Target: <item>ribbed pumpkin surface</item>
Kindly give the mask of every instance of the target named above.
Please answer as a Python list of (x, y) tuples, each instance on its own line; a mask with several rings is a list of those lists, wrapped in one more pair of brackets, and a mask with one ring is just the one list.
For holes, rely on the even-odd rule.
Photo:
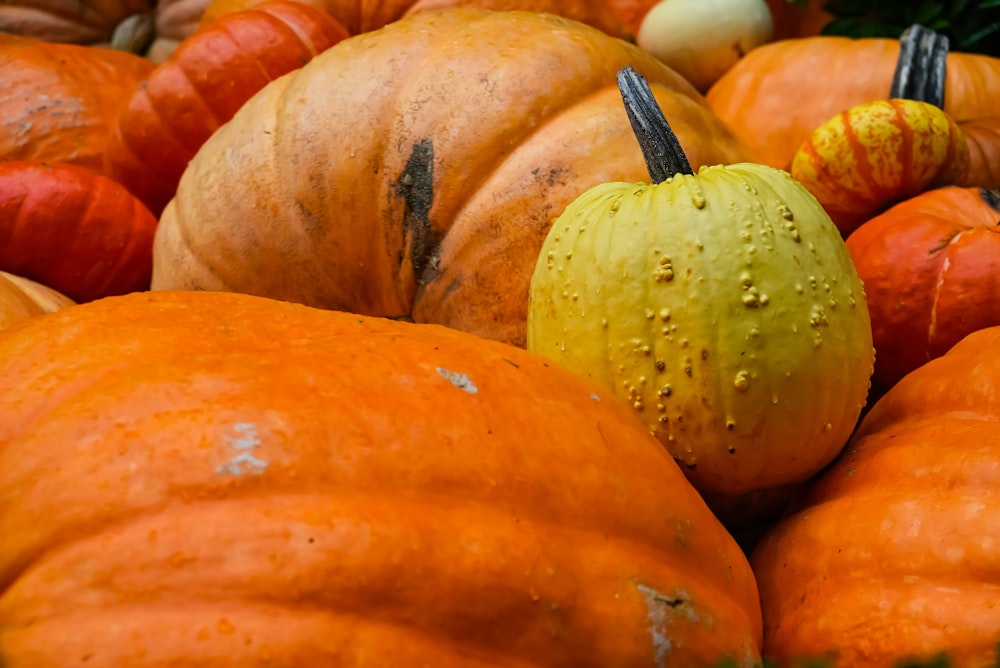
[(727, 654), (749, 668), (757, 656), (760, 622), (754, 579), (743, 556), (662, 448), (621, 403), (578, 377), (522, 350), (444, 328), (360, 317), (231, 293), (143, 293), (93, 302), (23, 325), (0, 336), (0, 404), (15, 411), (0, 423), (0, 659), (6, 668), (173, 666), (247, 666), (627, 667), (711, 665)]
[(88, 301), (102, 297), (149, 288), (152, 265), (152, 248), (157, 220), (144, 205), (117, 182), (76, 165), (61, 163), (50, 165), (37, 161), (0, 162), (0, 269), (38, 281), (78, 301)]
[(193, 288), (244, 292), (324, 307), (442, 324), (524, 346), (528, 285), (537, 254), (552, 219), (588, 187), (611, 180), (640, 181), (647, 172), (617, 91), (615, 73), (628, 63), (647, 76), (693, 165), (738, 161), (747, 151), (687, 82), (648, 53), (587, 26), (552, 15), (460, 9), (416, 14), (379, 30), (342, 41), (296, 71), (268, 85), (205, 143), (182, 177), (176, 197), (164, 211), (154, 248), (154, 289)]
[(123, 184), (158, 215), (174, 193), (181, 175), (190, 160), (209, 136), (232, 116), (251, 97), (272, 80), (303, 65), (321, 52), (349, 35), (342, 25), (321, 10), (290, 0), (270, 0), (253, 8), (229, 15), (200, 30), (183, 42), (168, 60), (157, 67), (134, 93), (112, 129), (106, 159), (106, 171)]
[(68, 162), (102, 171), (107, 137), (117, 116), (142, 80), (154, 67), (153, 63), (141, 57), (120, 51), (69, 44), (58, 44), (0, 33), (0, 160), (36, 159), (52, 162)]

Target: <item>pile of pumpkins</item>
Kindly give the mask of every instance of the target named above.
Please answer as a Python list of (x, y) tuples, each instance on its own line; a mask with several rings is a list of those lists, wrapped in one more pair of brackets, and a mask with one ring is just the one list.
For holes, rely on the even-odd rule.
[(916, 25), (899, 39), (822, 37), (823, 3), (745, 2), (745, 22), (722, 22), (693, 45), (674, 35), (682, 0), (430, 0), (359, 3), (337, 0), (103, 0), (87, 4), (23, 0), (0, 6), (0, 559), (0, 665), (9, 668), (185, 666), (690, 667), (819, 665), (862, 668), (944, 657), (956, 668), (996, 666), (1000, 629), (1000, 232), (1000, 59), (950, 51), (942, 36)]

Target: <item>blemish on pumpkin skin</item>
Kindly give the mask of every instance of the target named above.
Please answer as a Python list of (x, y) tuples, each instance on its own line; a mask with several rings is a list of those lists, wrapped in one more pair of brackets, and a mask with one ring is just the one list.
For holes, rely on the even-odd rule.
[(435, 367), (438, 374), (460, 389), (471, 394), (475, 394), (479, 391), (477, 387), (466, 374), (445, 369), (441, 367)]
[(218, 474), (230, 474), (238, 476), (246, 474), (254, 474), (259, 475), (265, 472), (269, 465), (267, 461), (258, 458), (253, 454), (256, 448), (262, 444), (258, 434), (256, 423), (237, 423), (231, 428), (236, 435), (224, 435), (223, 437), (233, 449), (239, 452), (226, 463), (215, 468)]

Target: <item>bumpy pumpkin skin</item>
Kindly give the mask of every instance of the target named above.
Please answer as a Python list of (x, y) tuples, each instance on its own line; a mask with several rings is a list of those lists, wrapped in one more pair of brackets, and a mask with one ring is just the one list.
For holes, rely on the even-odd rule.
[(22, 277), (0, 271), (0, 331), (30, 318), (52, 312), (75, 303), (67, 297), (48, 287)]
[(797, 512), (780, 523), (760, 544), (751, 557), (760, 586), (765, 622), (765, 653), (783, 667), (804, 656), (829, 654), (837, 657), (836, 668), (889, 668), (906, 655), (926, 658), (945, 651), (955, 668), (983, 668), (994, 665), (999, 622), (1000, 553), (997, 549), (997, 528), (1000, 524), (1000, 377), (996, 357), (1000, 344), (1000, 328), (994, 327), (971, 334), (942, 357), (931, 361), (902, 380), (875, 404), (840, 460), (816, 481)]
[(176, 196), (163, 212), (154, 249), (153, 289), (207, 289), (246, 292), (328, 308), (437, 323), (524, 346), (529, 276), (551, 220), (586, 188), (611, 180), (639, 180), (646, 170), (616, 89), (615, 72), (629, 62), (650, 80), (693, 165), (733, 162), (746, 155), (745, 147), (714, 116), (688, 82), (636, 47), (579, 23), (551, 15), (459, 9), (416, 14), (377, 31), (343, 40), (297, 71), (266, 86), (208, 140), (183, 175)]
[(112, 129), (105, 158), (105, 171), (127, 187), (157, 215), (174, 195), (182, 172), (203, 143), (251, 97), (269, 82), (303, 65), (320, 53), (348, 36), (345, 28), (323, 11), (292, 0), (269, 0), (252, 8), (228, 15), (198, 31), (180, 45), (167, 61), (157, 67), (134, 93)]
[(949, 187), (927, 192), (899, 204), (862, 225), (847, 240), (847, 245), (867, 292), (876, 351), (875, 376), (888, 387), (930, 359), (938, 357), (971, 332), (1000, 324), (1000, 197), (984, 189)]
[(441, 327), (365, 318), (232, 293), (141, 293), (74, 307), (0, 336), (0, 405), (20, 407), (0, 427), (0, 658), (7, 668), (64, 668), (87, 656), (90, 667), (251, 666), (630, 667), (715, 665), (726, 653), (748, 668), (758, 659), (760, 620), (754, 580), (746, 559), (658, 443), (621, 403), (588, 382), (527, 352)]
[(829, 463), (846, 443), (865, 401), (873, 360), (872, 339), (864, 292), (839, 233), (813, 197), (784, 172), (755, 164), (706, 167), (695, 175), (678, 174), (660, 184), (608, 183), (585, 192), (554, 222), (531, 279), (527, 347), (588, 376), (632, 405), (641, 419), (681, 464), (695, 486), (708, 492), (734, 495), (803, 481)]
[(46, 164), (38, 161), (0, 161), (0, 269), (38, 281), (81, 302), (149, 288), (152, 270), (152, 248), (157, 220), (149, 210), (120, 184), (88, 169), (67, 163)]
[(153, 63), (137, 55), (103, 48), (51, 43), (29, 38), (0, 34), (0, 161), (36, 159), (51, 162), (67, 162), (90, 168), (101, 173), (108, 134), (117, 115), (142, 80), (154, 67)]
[[(897, 40), (877, 38), (856, 39), (830, 36), (815, 36), (766, 44), (749, 53), (721, 77), (705, 95), (715, 112), (750, 146), (755, 161), (787, 169), (795, 152), (817, 127), (843, 110), (875, 100), (885, 99), (891, 85), (900, 47)], [(1000, 187), (1000, 117), (995, 100), (1000, 78), (1000, 59), (974, 54), (953, 52), (948, 54), (944, 110), (956, 121), (965, 134), (970, 153), (970, 166), (966, 181), (957, 185)]]
[(870, 102), (847, 109), (819, 126), (793, 156), (789, 173), (816, 197), (846, 237), (861, 223), (883, 211), (893, 204), (933, 188), (964, 182), (969, 168), (969, 151), (964, 134), (947, 113), (928, 103), (909, 99), (889, 99)]

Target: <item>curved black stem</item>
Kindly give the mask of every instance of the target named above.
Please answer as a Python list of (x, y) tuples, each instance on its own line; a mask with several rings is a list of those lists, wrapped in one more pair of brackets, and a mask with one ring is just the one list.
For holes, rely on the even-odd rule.
[(617, 72), (617, 82), (631, 126), (639, 143), (651, 178), (653, 183), (660, 183), (677, 174), (694, 174), (682, 147), (657, 102), (646, 80), (629, 65)]
[(946, 61), (949, 45), (948, 37), (915, 23), (905, 30), (900, 37), (900, 50), (890, 90), (889, 97), (899, 99), (911, 99), (928, 103), (940, 108), (944, 107)]

